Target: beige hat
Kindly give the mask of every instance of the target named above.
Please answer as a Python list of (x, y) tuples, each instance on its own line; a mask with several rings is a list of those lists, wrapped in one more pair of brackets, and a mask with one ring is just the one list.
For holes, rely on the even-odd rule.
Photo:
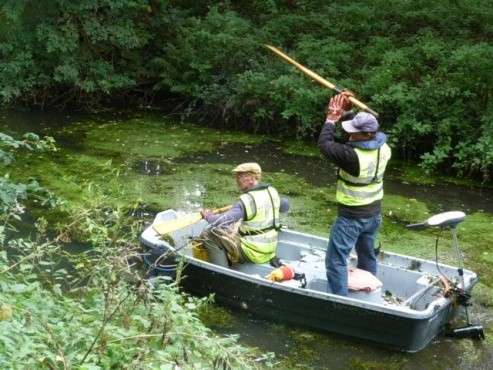
[(248, 173), (246, 172), (253, 173), (259, 175), (261, 174), (261, 168), (259, 164), (252, 162), (248, 163), (243, 163), (239, 165), (232, 170), (233, 173)]

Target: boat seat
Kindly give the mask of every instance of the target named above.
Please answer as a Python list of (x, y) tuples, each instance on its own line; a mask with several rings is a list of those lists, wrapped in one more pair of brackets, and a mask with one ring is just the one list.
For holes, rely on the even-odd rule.
[(348, 270), (348, 289), (351, 291), (362, 291), (369, 292), (374, 291), (382, 287), (383, 283), (375, 276), (369, 272), (358, 268), (354, 268), (350, 267)]
[(290, 260), (297, 260), (301, 257), (300, 250), (300, 246), (302, 245), (293, 242), (287, 241), (283, 241), (278, 243), (278, 245), (276, 255), (279, 258), (283, 260), (285, 259)]
[(307, 289), (323, 292), (327, 293), (330, 290), (328, 286), (328, 282), (327, 279), (311, 279), (307, 284)]
[[(381, 292), (383, 284), (380, 280), (370, 273), (361, 269), (351, 268), (348, 272), (348, 297), (358, 299), (365, 301), (378, 303), (382, 302), (382, 292)], [(326, 278), (314, 278), (312, 279), (308, 280), (307, 289), (323, 292), (331, 292)]]
[(267, 263), (263, 264), (245, 263), (241, 263), (243, 264), (234, 264), (230, 267), (234, 270), (250, 275), (257, 275), (263, 278), (264, 277), (270, 273), (273, 269), (274, 268)]
[(364, 301), (378, 303), (382, 302), (382, 289), (383, 283), (379, 279), (369, 272), (361, 269), (355, 268), (350, 267), (348, 271), (348, 297), (362, 300)]
[(381, 287), (377, 289), (369, 292), (365, 291), (353, 291), (349, 290), (348, 295), (349, 299), (350, 298), (356, 299), (368, 302), (378, 303), (382, 303), (383, 301)]

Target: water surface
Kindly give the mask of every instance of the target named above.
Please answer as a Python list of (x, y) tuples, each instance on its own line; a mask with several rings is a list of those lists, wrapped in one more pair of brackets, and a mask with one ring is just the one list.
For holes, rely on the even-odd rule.
[[(40, 155), (31, 155), (25, 160), (17, 162), (11, 172), (17, 176), (36, 176), (43, 185), (62, 195), (70, 202), (78, 202), (91, 182), (100, 186), (117, 202), (140, 203), (138, 216), (151, 220), (153, 212), (166, 208), (195, 210), (205, 206), (220, 206), (236, 200), (237, 194), (230, 171), (239, 162), (256, 161), (261, 164), (266, 178), (290, 198), (292, 208), (285, 224), (324, 236), (336, 214), (333, 200), (335, 169), (320, 157), (288, 154), (283, 141), (266, 137), (209, 129), (194, 125), (172, 122), (161, 114), (107, 115), (71, 115), (56, 113), (4, 113), (0, 117), (0, 130), (12, 134), (30, 131), (54, 136), (60, 148), (59, 152)], [(481, 343), (440, 338), (418, 354), (395, 353), (366, 342), (278, 323), (259, 320), (247, 313), (219, 307), (208, 324), (220, 333), (240, 333), (240, 342), (276, 353), (279, 368), (378, 369), (485, 369), (493, 368), (493, 345), (491, 339), (492, 303), (473, 306), (473, 317), (482, 321), (490, 335), (490, 340)], [(491, 277), (491, 255), (489, 251), (493, 221), (493, 191), (449, 185), (422, 186), (398, 181), (397, 164), (394, 173), (390, 167), (386, 182), (385, 226), (381, 236), (390, 250), (433, 258), (434, 237), (413, 234), (403, 228), (402, 223), (421, 220), (435, 212), (460, 209), (471, 215), (472, 222), (462, 229), (466, 246), (466, 263), (482, 277)], [(448, 262), (453, 261), (453, 256), (445, 246), (439, 256)]]

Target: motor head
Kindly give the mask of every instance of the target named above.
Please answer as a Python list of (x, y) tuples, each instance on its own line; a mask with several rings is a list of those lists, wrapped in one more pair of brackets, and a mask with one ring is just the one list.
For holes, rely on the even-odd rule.
[(446, 228), (449, 227), (453, 229), (461, 222), (463, 221), (466, 215), (460, 211), (449, 211), (451, 212), (446, 212), (434, 215), (429, 218), (425, 221), (421, 223), (406, 225), (407, 228), (411, 229), (420, 230), (432, 227)]

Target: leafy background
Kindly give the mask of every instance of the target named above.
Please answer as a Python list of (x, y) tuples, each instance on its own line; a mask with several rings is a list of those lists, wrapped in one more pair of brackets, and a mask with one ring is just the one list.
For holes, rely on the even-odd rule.
[(268, 43), (280, 47), (302, 63), (341, 86), (352, 89), (364, 101), (380, 113), (383, 129), (390, 133), (396, 154), (405, 159), (418, 160), (424, 169), (479, 179), (486, 183), (491, 181), (493, 166), (493, 114), (492, 93), (493, 47), (489, 41), (493, 36), (493, 8), (489, 0), (423, 1), (398, 0), (390, 2), (378, 0), (338, 2), (290, 0), (214, 1), (129, 0), (83, 0), (75, 2), (66, 0), (4, 0), (0, 8), (0, 104), (5, 105), (92, 109), (120, 106), (156, 106), (178, 113), (193, 113), (206, 123), (296, 137), (312, 138), (319, 130), (329, 92), (321, 88), (270, 54), (261, 44)]

